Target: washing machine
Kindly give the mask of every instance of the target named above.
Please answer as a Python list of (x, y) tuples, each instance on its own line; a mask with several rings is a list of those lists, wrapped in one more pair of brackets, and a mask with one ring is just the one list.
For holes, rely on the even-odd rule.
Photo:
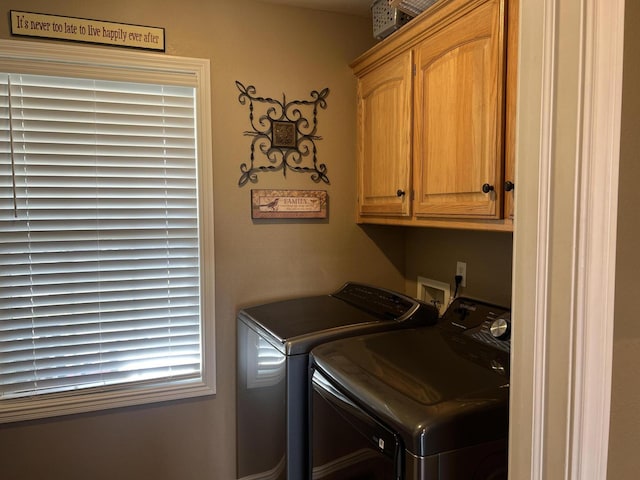
[(468, 298), (456, 298), (435, 327), (410, 329), (358, 336), (326, 343), (313, 349), (310, 356), (311, 372), (311, 478), (333, 480), (493, 480), (507, 479), (509, 397), (510, 313), (507, 308)]
[(273, 302), (242, 309), (237, 316), (237, 428), (236, 433), (237, 455), (237, 478), (246, 480), (265, 479), (307, 480), (309, 473), (309, 351), (324, 342), (356, 335), (422, 326), (434, 325), (439, 317), (436, 308), (399, 293), (373, 286), (349, 281), (335, 293)]

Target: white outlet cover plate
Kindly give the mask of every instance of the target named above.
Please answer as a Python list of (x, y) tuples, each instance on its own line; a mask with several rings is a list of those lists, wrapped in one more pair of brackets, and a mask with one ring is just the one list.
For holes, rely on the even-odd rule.
[(451, 288), (449, 284), (439, 281), (419, 276), (417, 280), (417, 293), (416, 298), (423, 301), (426, 301), (425, 293), (427, 287), (443, 291), (443, 304), (439, 308), (440, 317), (442, 316), (449, 305), (451, 294)]

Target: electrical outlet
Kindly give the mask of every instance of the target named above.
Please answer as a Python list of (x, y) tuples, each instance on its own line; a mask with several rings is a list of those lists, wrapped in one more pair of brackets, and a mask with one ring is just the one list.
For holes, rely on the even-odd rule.
[(461, 287), (466, 287), (466, 263), (464, 262), (459, 261), (457, 262), (456, 271), (456, 276), (461, 276), (462, 280), (460, 284)]

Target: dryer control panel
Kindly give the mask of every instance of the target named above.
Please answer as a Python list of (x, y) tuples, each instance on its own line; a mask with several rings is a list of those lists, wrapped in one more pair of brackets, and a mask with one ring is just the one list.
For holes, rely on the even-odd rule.
[(331, 295), (334, 297), (340, 299), (379, 318), (401, 322), (412, 321), (421, 324), (435, 324), (438, 317), (438, 310), (432, 305), (417, 300), (397, 292), (369, 285), (352, 282), (348, 282), (339, 290)]
[(441, 319), (441, 326), (447, 330), (468, 336), (479, 342), (506, 352), (510, 352), (511, 314), (507, 308), (468, 298), (460, 297), (454, 300)]

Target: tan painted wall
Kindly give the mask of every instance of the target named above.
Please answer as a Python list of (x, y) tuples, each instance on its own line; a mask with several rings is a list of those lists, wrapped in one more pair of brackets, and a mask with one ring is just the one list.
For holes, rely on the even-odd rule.
[[(212, 78), (216, 272), (217, 395), (213, 397), (10, 425), (0, 425), (0, 476), (3, 480), (198, 479), (235, 479), (235, 313), (240, 305), (305, 294), (332, 291), (348, 278), (403, 289), (404, 256), (402, 238), (397, 232), (371, 229), (369, 235), (354, 224), (355, 82), (347, 63), (371, 45), (371, 24), (363, 18), (275, 6), (247, 0), (220, 1), (216, 0), (112, 0), (103, 2), (30, 0), (3, 1), (0, 37), (8, 39), (8, 11), (12, 9), (164, 27), (166, 31), (167, 54), (211, 59)], [(329, 87), (328, 108), (319, 112), (319, 160), (327, 165), (331, 185), (317, 184), (301, 174), (261, 174), (256, 188), (327, 189), (330, 200), (329, 222), (289, 222), (257, 224), (250, 220), (250, 186), (238, 188), (239, 166), (249, 158), (249, 139), (242, 134), (248, 128), (248, 107), (239, 105), (235, 79), (256, 86), (259, 95), (281, 98), (285, 92), (288, 100), (308, 98), (310, 91)], [(392, 253), (384, 255), (381, 246)]]
[(640, 285), (640, 252), (637, 247), (640, 236), (640, 225), (638, 219), (640, 168), (639, 154), (640, 148), (640, 95), (637, 88), (640, 83), (640, 62), (637, 57), (640, 46), (640, 34), (637, 25), (640, 20), (640, 3), (628, 0), (625, 4), (625, 37), (622, 117), (617, 244), (616, 286), (611, 416), (608, 467), (608, 478), (612, 480), (636, 478), (640, 469), (640, 457), (637, 452), (637, 447), (640, 443), (640, 383), (638, 379), (638, 367), (640, 363), (640, 322), (638, 318), (637, 295)]
[[(167, 54), (211, 59), (215, 212), (217, 396), (9, 425), (0, 425), (0, 476), (3, 480), (202, 479), (229, 480), (235, 477), (235, 312), (242, 306), (271, 300), (333, 290), (346, 280), (359, 280), (415, 294), (415, 279), (418, 274), (449, 282), (455, 271), (455, 260), (467, 260), (470, 285), (464, 293), (507, 305), (510, 299), (511, 235), (355, 225), (355, 81), (347, 64), (372, 44), (370, 22), (362, 18), (275, 6), (249, 0), (111, 0), (107, 2), (28, 0), (9, 0), (2, 3), (6, 20), (10, 9), (165, 27)], [(284, 92), (288, 100), (308, 98), (310, 91), (329, 87), (328, 108), (319, 112), (319, 160), (327, 165), (331, 185), (316, 184), (302, 174), (261, 174), (257, 185), (237, 187), (240, 164), (249, 160), (247, 107), (239, 105), (235, 80), (256, 86), (259, 95), (281, 98)], [(250, 218), (249, 189), (258, 188), (327, 189), (329, 196), (329, 221), (253, 223)], [(7, 20), (0, 22), (0, 38), (10, 38)]]
[(456, 231), (428, 228), (407, 229), (407, 238), (406, 291), (415, 296), (417, 292), (417, 277), (421, 276), (450, 284), (452, 295), (454, 292), (457, 260), (467, 263), (467, 278), (466, 287), (460, 289), (459, 294), (510, 307), (511, 300), (512, 234), (503, 232), (490, 232)]

